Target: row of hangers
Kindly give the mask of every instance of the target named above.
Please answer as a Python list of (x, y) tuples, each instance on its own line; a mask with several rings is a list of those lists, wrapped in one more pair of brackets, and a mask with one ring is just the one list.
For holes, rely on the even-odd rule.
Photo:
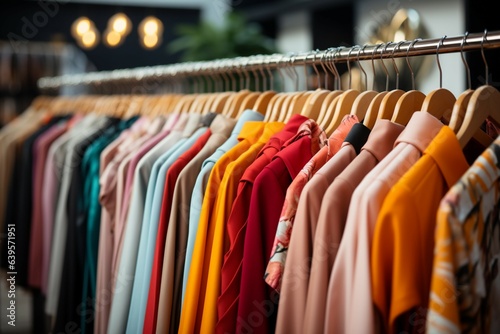
[[(73, 98), (64, 97), (54, 98), (42, 96), (33, 102), (34, 109), (52, 110), (58, 113), (73, 112), (92, 112), (126, 118), (139, 114), (154, 116), (170, 113), (198, 112), (204, 114), (212, 111), (237, 119), (245, 110), (250, 109), (263, 113), (265, 122), (276, 121), (287, 122), (293, 114), (299, 114), (315, 120), (328, 136), (336, 129), (345, 115), (353, 114), (369, 128), (373, 128), (377, 119), (388, 119), (399, 124), (406, 125), (414, 112), (419, 111), (430, 113), (452, 128), (463, 148), (473, 138), (486, 147), (493, 141), (481, 128), (487, 118), (500, 127), (500, 92), (487, 81), (485, 85), (473, 90), (470, 83), (470, 70), (463, 54), (463, 46), (467, 38), (467, 32), (463, 37), (461, 48), (461, 56), (468, 75), (468, 89), (456, 97), (447, 89), (442, 87), (442, 74), (439, 58), (439, 49), (446, 37), (441, 38), (436, 48), (436, 60), (440, 75), (440, 87), (427, 94), (415, 89), (414, 75), (408, 56), (409, 51), (420, 39), (413, 40), (406, 51), (406, 61), (412, 77), (412, 89), (407, 92), (398, 88), (399, 72), (393, 56), (392, 60), (396, 76), (396, 89), (388, 90), (388, 79), (385, 90), (378, 92), (373, 89), (364, 91), (351, 88), (351, 79), (350, 56), (354, 49), (358, 51), (357, 63), (367, 81), (367, 76), (359, 60), (359, 55), (365, 47), (355, 46), (350, 48), (347, 63), (349, 74), (349, 86), (347, 90), (337, 89), (330, 90), (318, 84), (318, 89), (289, 92), (277, 92), (272, 88), (268, 90), (264, 79), (263, 89), (253, 91), (246, 87), (238, 91), (233, 88), (223, 92), (186, 94), (173, 93), (156, 95), (124, 95), (94, 96), (90, 95)], [(335, 55), (339, 48), (323, 56), (331, 59), (321, 59), (320, 63), (325, 73), (333, 73), (336, 82), (340, 88), (340, 76), (335, 64)], [(373, 71), (376, 52), (380, 49), (380, 60), (387, 79), (389, 74), (381, 56), (393, 42), (376, 45), (371, 58)], [(487, 74), (488, 67), (484, 53), (483, 43), (487, 37), (486, 29), (481, 44), (481, 51)], [(292, 60), (291, 66), (285, 68), (290, 76), (298, 77)], [(319, 81), (320, 76), (314, 60), (313, 67)], [(399, 48), (404, 41), (396, 44), (392, 52)]]

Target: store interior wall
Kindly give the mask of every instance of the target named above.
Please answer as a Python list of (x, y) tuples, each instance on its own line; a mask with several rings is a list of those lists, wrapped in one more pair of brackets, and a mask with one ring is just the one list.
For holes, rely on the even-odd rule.
[[(366, 43), (372, 28), (384, 19), (393, 15), (401, 8), (411, 8), (417, 11), (422, 24), (428, 33), (422, 38), (437, 38), (447, 36), (457, 36), (462, 35), (466, 32), (465, 21), (465, 2), (461, 0), (445, 0), (441, 1), (427, 0), (416, 1), (408, 0), (358, 0), (356, 7), (356, 24), (354, 28), (356, 35), (356, 43), (361, 45)], [(443, 87), (448, 89), (457, 96), (465, 89), (465, 69), (459, 53), (439, 55), (442, 71)], [(431, 59), (424, 62), (429, 68), (423, 66), (419, 77), (417, 89), (426, 94), (439, 87), (439, 70), (434, 56), (424, 56)], [(388, 61), (385, 66), (392, 66)], [(418, 60), (411, 59), (417, 63)]]

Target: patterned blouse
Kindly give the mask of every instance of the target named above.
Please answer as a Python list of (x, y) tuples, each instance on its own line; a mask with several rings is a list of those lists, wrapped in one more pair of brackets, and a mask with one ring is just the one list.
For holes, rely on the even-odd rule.
[[(319, 140), (326, 144), (312, 158), (302, 169), (300, 173), (296, 176), (287, 190), (284, 204), (283, 205), (273, 246), (273, 250), (264, 277), (265, 281), (272, 287), (279, 292), (290, 239), (293, 227), (293, 224), (299, 201), (300, 195), (305, 185), (316, 172), (318, 170), (337, 153), (350, 130), (354, 124), (359, 123), (358, 118), (354, 115), (345, 115), (341, 123), (327, 141), (323, 132)], [(312, 134), (313, 139), (319, 136)]]
[(438, 213), (435, 235), (435, 245), (429, 309), (427, 316), (427, 333), (500, 333), (500, 277), (499, 273), (500, 243), (500, 136), (481, 155), (442, 200)]

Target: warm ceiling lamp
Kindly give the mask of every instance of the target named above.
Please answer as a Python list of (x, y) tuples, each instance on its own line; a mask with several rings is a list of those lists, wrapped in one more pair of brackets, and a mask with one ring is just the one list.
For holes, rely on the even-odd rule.
[(93, 27), (81, 35), (81, 37), (77, 39), (78, 44), (83, 48), (87, 49), (91, 49), (95, 47), (98, 44), (99, 40), (99, 32)]
[(147, 48), (148, 49), (153, 49), (160, 45), (161, 44), (161, 40), (158, 36), (158, 35), (153, 34), (151, 35), (147, 35), (143, 36), (141, 40), (142, 42), (143, 47)]
[(144, 19), (141, 22), (139, 26), (139, 34), (143, 37), (146, 35), (158, 35), (158, 36), (162, 35), (163, 31), (163, 25), (161, 21), (157, 18), (153, 16), (149, 16)]
[(117, 32), (113, 30), (107, 30), (105, 31), (103, 40), (105, 44), (109, 47), (113, 48), (118, 46), (123, 42), (123, 38), (122, 35)]
[(132, 24), (130, 18), (129, 20), (128, 16), (123, 13), (117, 13), (110, 18), (108, 22), (108, 29), (114, 31), (123, 36), (125, 36), (129, 34), (132, 28)]
[(86, 33), (91, 30), (95, 28), (94, 24), (89, 18), (85, 17), (79, 17), (78, 19), (74, 21), (71, 28), (71, 32), (74, 38), (78, 40), (79, 39)]
[(153, 16), (149, 16), (142, 20), (139, 26), (139, 32), (141, 44), (144, 48), (149, 49), (153, 49), (157, 47), (161, 44), (163, 32), (163, 25), (161, 21), (157, 18)]

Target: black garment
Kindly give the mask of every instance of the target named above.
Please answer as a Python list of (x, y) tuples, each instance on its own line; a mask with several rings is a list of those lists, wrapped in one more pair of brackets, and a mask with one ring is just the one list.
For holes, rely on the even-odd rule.
[[(2, 238), (7, 235), (6, 233), (7, 224), (14, 224), (16, 228), (16, 263), (13, 271), (17, 272), (16, 280), (16, 284), (28, 288), (29, 253), (31, 226), (33, 179), (33, 147), (36, 140), (49, 129), (56, 124), (71, 116), (58, 116), (52, 118), (47, 124), (43, 125), (38, 129), (23, 142), (15, 153), (15, 160), (12, 175), (10, 179), (5, 217), (5, 230)], [(45, 298), (38, 289), (32, 289), (32, 308), (33, 312), (32, 323), (33, 330), (45, 327), (45, 317), (44, 312)], [(2, 250), (1, 267), (10, 269), (7, 262), (6, 240), (2, 240), (1, 245), (6, 248)]]
[(101, 129), (91, 134), (86, 138), (77, 144), (74, 149), (75, 154), (71, 165), (76, 166), (71, 170), (69, 191), (66, 204), (67, 205), (68, 221), (63, 267), (57, 313), (53, 333), (65, 332), (67, 324), (71, 324), (72, 328), (79, 328), (82, 314), (87, 311), (87, 306), (82, 304), (82, 294), (84, 270), (86, 245), (86, 236), (87, 232), (86, 223), (86, 214), (83, 203), (83, 197), (84, 181), (81, 166), (82, 159), (86, 150), (96, 139), (110, 131), (114, 131), (118, 119), (110, 118), (106, 125)]
[(365, 125), (361, 123), (357, 123), (353, 125), (353, 126), (346, 137), (344, 141), (345, 142), (349, 142), (354, 148), (356, 152), (356, 154), (359, 154), (362, 148), (366, 142), (371, 132), (371, 129), (365, 126)]
[[(33, 147), (35, 142), (39, 137), (53, 126), (69, 116), (62, 117), (58, 116), (53, 118), (34, 132), (21, 144), (19, 149), (15, 154), (15, 161), (13, 170), (13, 174), (10, 180), (5, 220), (5, 236), (7, 224), (15, 224), (16, 230), (16, 262), (14, 271), (17, 272), (16, 281), (16, 285), (28, 287), (29, 250), (30, 242), (32, 203)], [(2, 267), (7, 269), (7, 252), (5, 248), (2, 252)], [(2, 244), (6, 244), (4, 240)]]

